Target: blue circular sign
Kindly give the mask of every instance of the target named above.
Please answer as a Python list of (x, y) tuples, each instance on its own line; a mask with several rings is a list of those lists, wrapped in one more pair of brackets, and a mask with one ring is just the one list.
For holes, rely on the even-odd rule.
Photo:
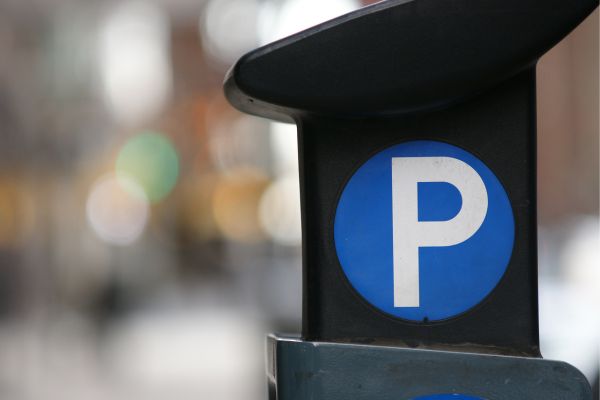
[(509, 199), (502, 185), (490, 169), (479, 159), (465, 150), (446, 143), (425, 140), (407, 142), (392, 146), (376, 154), (362, 165), (348, 181), (338, 202), (334, 225), (334, 238), (337, 255), (343, 271), (351, 284), (361, 296), (378, 309), (395, 317), (413, 321), (439, 321), (464, 313), (484, 300), (498, 284), (507, 269), (512, 253), (514, 241), (514, 218)]
[(484, 400), (478, 397), (468, 396), (467, 396), (459, 394), (442, 394), (440, 395), (433, 395), (420, 397), (412, 399), (413, 400)]

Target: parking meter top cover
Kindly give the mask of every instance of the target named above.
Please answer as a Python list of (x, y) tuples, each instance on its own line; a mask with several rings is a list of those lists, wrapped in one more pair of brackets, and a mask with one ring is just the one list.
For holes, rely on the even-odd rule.
[(533, 64), (547, 51), (564, 37), (598, 6), (597, 0), (388, 0), (358, 10), (260, 48), (245, 55), (230, 70), (225, 81), (226, 96), (235, 107), (247, 113), (290, 122), (305, 113), (354, 117), (408, 113), (441, 108), (468, 98), (509, 78)]

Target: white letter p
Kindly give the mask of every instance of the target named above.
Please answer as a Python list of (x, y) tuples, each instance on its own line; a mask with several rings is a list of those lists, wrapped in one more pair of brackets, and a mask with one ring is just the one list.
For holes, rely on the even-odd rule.
[[(392, 188), (394, 307), (420, 307), (419, 284), (419, 247), (435, 247), (452, 246), (463, 242), (470, 238), (481, 226), (487, 213), (488, 205), (487, 191), (479, 174), (470, 166), (459, 159), (447, 157), (394, 157), (392, 161)], [(418, 182), (444, 182), (455, 186), (462, 198), (462, 207), (455, 217), (446, 221), (418, 221)]]

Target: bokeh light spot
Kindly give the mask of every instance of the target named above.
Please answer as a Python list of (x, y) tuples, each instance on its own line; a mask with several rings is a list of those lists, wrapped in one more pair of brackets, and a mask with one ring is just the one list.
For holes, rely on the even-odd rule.
[(100, 70), (101, 94), (112, 116), (119, 122), (128, 126), (135, 126), (156, 116), (168, 102), (173, 89), (172, 69), (169, 46), (170, 40), (170, 29), (168, 16), (158, 3), (144, 0), (114, 2), (106, 19), (100, 22), (98, 63)]
[(220, 179), (215, 189), (212, 200), (212, 204), (215, 221), (219, 230), (224, 237), (230, 240), (243, 243), (258, 243), (264, 239), (264, 234), (259, 221), (258, 212), (261, 196), (270, 182), (263, 172), (255, 168), (247, 167), (240, 168), (230, 171)]
[(149, 215), (149, 206), (142, 188), (136, 181), (123, 175), (116, 176), (112, 174), (102, 177), (94, 183), (87, 200), (86, 209), (88, 222), (96, 234), (103, 240), (109, 243), (123, 246), (131, 244), (137, 240), (144, 231)]
[(24, 241), (29, 235), (33, 229), (34, 222), (34, 206), (27, 187), (17, 180), (2, 176), (0, 179), (0, 248), (13, 248), (24, 243)]
[(131, 177), (139, 183), (150, 202), (155, 203), (165, 198), (173, 189), (177, 181), (179, 173), (179, 158), (176, 150), (169, 139), (160, 134), (148, 132), (133, 136), (123, 147), (118, 156), (116, 164), (117, 174)]
[(297, 175), (291, 174), (275, 181), (265, 191), (260, 201), (259, 210), (259, 218), (262, 227), (273, 241), (279, 244), (291, 246), (299, 246), (301, 243), (301, 224), (299, 184)]

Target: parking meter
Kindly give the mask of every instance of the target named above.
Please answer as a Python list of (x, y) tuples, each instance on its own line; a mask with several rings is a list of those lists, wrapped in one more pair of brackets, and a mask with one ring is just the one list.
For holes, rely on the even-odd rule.
[(269, 337), (268, 374), (272, 399), (454, 399), (514, 400), (592, 399), (589, 385), (581, 373), (566, 363), (542, 360), (539, 347), (537, 282), (536, 189), (536, 95), (535, 68), (537, 60), (597, 7), (598, 0), (388, 0), (358, 10), (250, 52), (233, 65), (225, 80), (225, 95), (234, 106), (247, 113), (298, 125), (303, 244), (303, 320), (300, 338)]

